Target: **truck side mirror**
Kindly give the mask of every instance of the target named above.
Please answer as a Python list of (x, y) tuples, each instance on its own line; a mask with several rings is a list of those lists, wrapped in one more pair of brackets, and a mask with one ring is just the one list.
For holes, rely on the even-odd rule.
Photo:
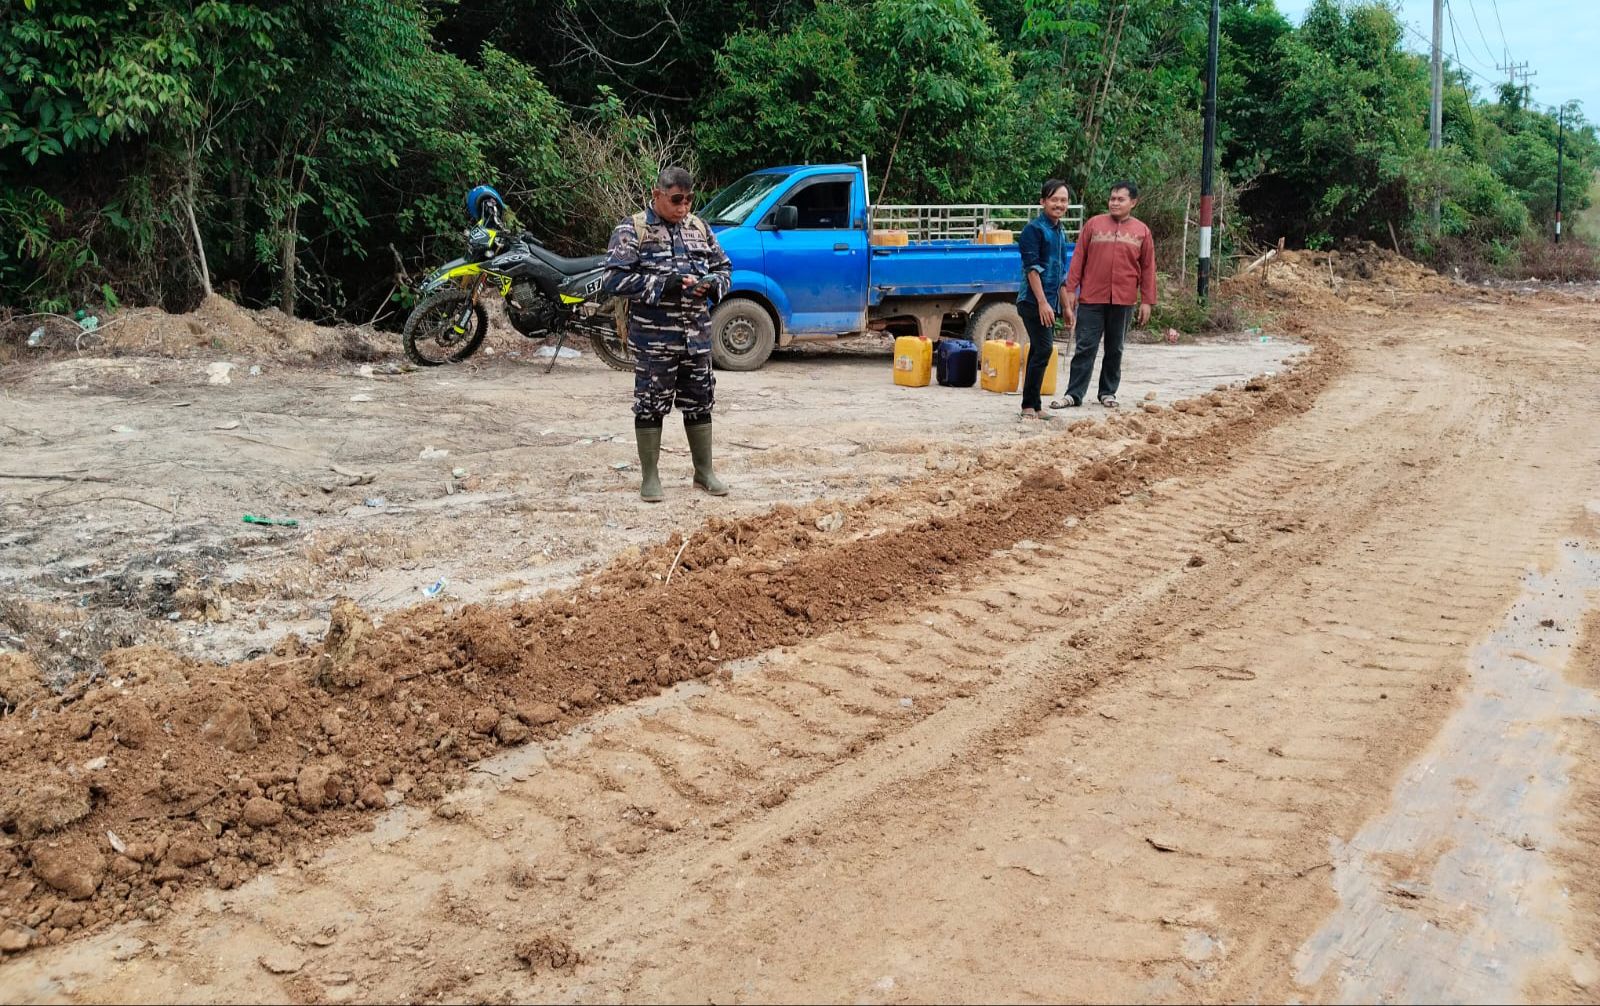
[(798, 207), (791, 205), (782, 205), (775, 208), (768, 217), (766, 229), (777, 230), (790, 230), (798, 228)]

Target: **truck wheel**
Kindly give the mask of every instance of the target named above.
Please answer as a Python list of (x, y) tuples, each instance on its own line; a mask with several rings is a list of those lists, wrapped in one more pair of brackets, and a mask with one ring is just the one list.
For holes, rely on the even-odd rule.
[(1009, 340), (1024, 345), (1028, 344), (1029, 338), (1015, 303), (1004, 301), (993, 301), (982, 306), (972, 314), (966, 332), (966, 338), (981, 347), (984, 342), (990, 340)]
[(760, 368), (772, 353), (775, 343), (775, 327), (771, 317), (762, 306), (748, 299), (738, 298), (723, 301), (713, 312), (711, 319), (711, 340), (713, 361), (719, 368), (732, 371), (753, 371)]

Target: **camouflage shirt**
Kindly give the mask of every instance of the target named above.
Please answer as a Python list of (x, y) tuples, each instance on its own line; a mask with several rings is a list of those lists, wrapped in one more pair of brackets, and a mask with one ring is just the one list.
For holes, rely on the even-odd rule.
[[(678, 346), (697, 353), (710, 352), (710, 304), (728, 293), (731, 286), (731, 264), (707, 224), (691, 214), (678, 226), (665, 224), (651, 207), (617, 224), (610, 238), (603, 287), (609, 294), (631, 300), (630, 338), (638, 344)], [(674, 275), (710, 278), (713, 287), (704, 298), (681, 292), (662, 296), (667, 278)], [(644, 225), (642, 234), (635, 228), (642, 215)]]

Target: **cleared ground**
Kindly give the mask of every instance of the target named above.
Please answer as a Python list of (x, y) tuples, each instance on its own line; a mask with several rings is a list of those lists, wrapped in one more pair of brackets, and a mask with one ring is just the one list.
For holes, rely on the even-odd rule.
[[(632, 502), (616, 379), (564, 361), (549, 378), (500, 359), (483, 372), (373, 380), (385, 408), (350, 402), (353, 377), (299, 376), (300, 389), (262, 388), (301, 423), (250, 411), (252, 436), (315, 455), (208, 456), (209, 428), (241, 388), (183, 385), (185, 436), (145, 435), (140, 459), (233, 469), (148, 517), (228, 515), (248, 496), (309, 519), (298, 540), (281, 530), (229, 570), (295, 570), (306, 535), (345, 534), (374, 557), (358, 571), (322, 559), (304, 602), (263, 591), (247, 618), (177, 623), (189, 649), (231, 656), (278, 634), (296, 602), (321, 636), (316, 604), (362, 576), (380, 614), (441, 573), (463, 600), (562, 588), (547, 597), (459, 612), (436, 603), (351, 632), (365, 645), (290, 648), (226, 668), (146, 655), (128, 678), (170, 725), (132, 750), (115, 738), (126, 695), (104, 700), (83, 741), (53, 727), (105, 689), (6, 728), (0, 754), (13, 769), (28, 749), (61, 754), (27, 775), (157, 772), (167, 743), (223, 793), (205, 805), (126, 780), (104, 785), (89, 815), (11, 846), (9, 919), (42, 905), (27, 863), (51, 844), (121, 863), (99, 832), (109, 826), (204, 847), (215, 857), (151, 880), (174, 857), (153, 852), (82, 903), (103, 917), (0, 964), (3, 997), (31, 1001), (1054, 1001), (1594, 999), (1596, 987), (1595, 783), (1580, 754), (1595, 737), (1600, 547), (1600, 443), (1593, 416), (1600, 306), (1579, 297), (1437, 290), (1352, 296), (1309, 324), (1314, 352), (1273, 382), (1235, 379), (1284, 366), (1283, 341), (1133, 349), (1125, 398), (1179, 404), (1016, 441), (1015, 399), (888, 389), (886, 358), (794, 360), (722, 383), (729, 473), (741, 491), (727, 506), (681, 492), (657, 511)], [(139, 394), (96, 393), (86, 418), (57, 418), (27, 464), (96, 471), (115, 463), (83, 441), (118, 408), (146, 431), (157, 413)], [(268, 676), (291, 696), (244, 752), (204, 742), (223, 687), (255, 703)], [(27, 516), (24, 559), (7, 546), (8, 575), (27, 592), (45, 590), (46, 554), (117, 554)], [(304, 766), (343, 756), (330, 787), (389, 775), (387, 809), (372, 814), (304, 790)], [(259, 494), (325, 462), (379, 476), (369, 485), (270, 498)], [(463, 724), (452, 756), (435, 739), (484, 708), (531, 730), (531, 742), (503, 745)], [(290, 811), (282, 826), (240, 824), (244, 779)], [(439, 773), (438, 792), (399, 791), (419, 740)], [(8, 425), (25, 395), (52, 402), (45, 369), (10, 387)], [(471, 642), (505, 630), (541, 644), (476, 656)], [(412, 557), (362, 543), (384, 521)], [(475, 491), (443, 493), (451, 465), (484, 480)], [(577, 539), (590, 544), (535, 566), (528, 554)], [(560, 397), (560, 419), (518, 419)], [(284, 837), (271, 856), (247, 854), (261, 837)], [(320, 693), (323, 707), (302, 717), (294, 701)], [(404, 515), (358, 504), (378, 492)], [(418, 463), (429, 444), (452, 456)]]
[[(510, 600), (569, 585), (631, 545), (646, 546), (713, 517), (761, 514), (776, 504), (855, 499), (973, 461), (980, 449), (1003, 447), (1064, 424), (1024, 425), (1015, 421), (1021, 399), (968, 389), (895, 387), (884, 339), (784, 352), (755, 374), (718, 373), (718, 464), (736, 491), (720, 501), (691, 490), (687, 445), (675, 421), (664, 436), (666, 504), (641, 504), (630, 411), (631, 375), (612, 372), (590, 356), (561, 360), (550, 374), (525, 340), (501, 335), (494, 354), (456, 368), (398, 374), (392, 361), (311, 366), (232, 357), (70, 356), (11, 370), (0, 388), (0, 580), (22, 597), (100, 612), (109, 632), (149, 634), (176, 611), (170, 642), (188, 651), (232, 658), (269, 647), (288, 629), (322, 635), (334, 594), (347, 594), (372, 611), (418, 603), (421, 589), (444, 579), (448, 601)], [(1307, 348), (1293, 338), (1241, 336), (1195, 344), (1129, 346), (1125, 397), (1135, 409), (1148, 394), (1165, 403), (1278, 368)], [(246, 514), (296, 518), (294, 530), (245, 525)]]

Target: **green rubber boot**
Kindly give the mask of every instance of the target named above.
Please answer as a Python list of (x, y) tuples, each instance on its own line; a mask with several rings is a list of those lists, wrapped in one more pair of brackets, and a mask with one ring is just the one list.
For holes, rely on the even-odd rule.
[(712, 451), (713, 435), (712, 421), (709, 417), (698, 422), (692, 423), (686, 420), (685, 430), (690, 446), (694, 470), (693, 484), (714, 496), (723, 496), (729, 492), (727, 485), (717, 478), (712, 469)]
[(642, 476), (640, 495), (645, 502), (662, 502), (664, 496), (658, 472), (658, 465), (662, 430), (660, 426), (635, 428), (637, 446)]

